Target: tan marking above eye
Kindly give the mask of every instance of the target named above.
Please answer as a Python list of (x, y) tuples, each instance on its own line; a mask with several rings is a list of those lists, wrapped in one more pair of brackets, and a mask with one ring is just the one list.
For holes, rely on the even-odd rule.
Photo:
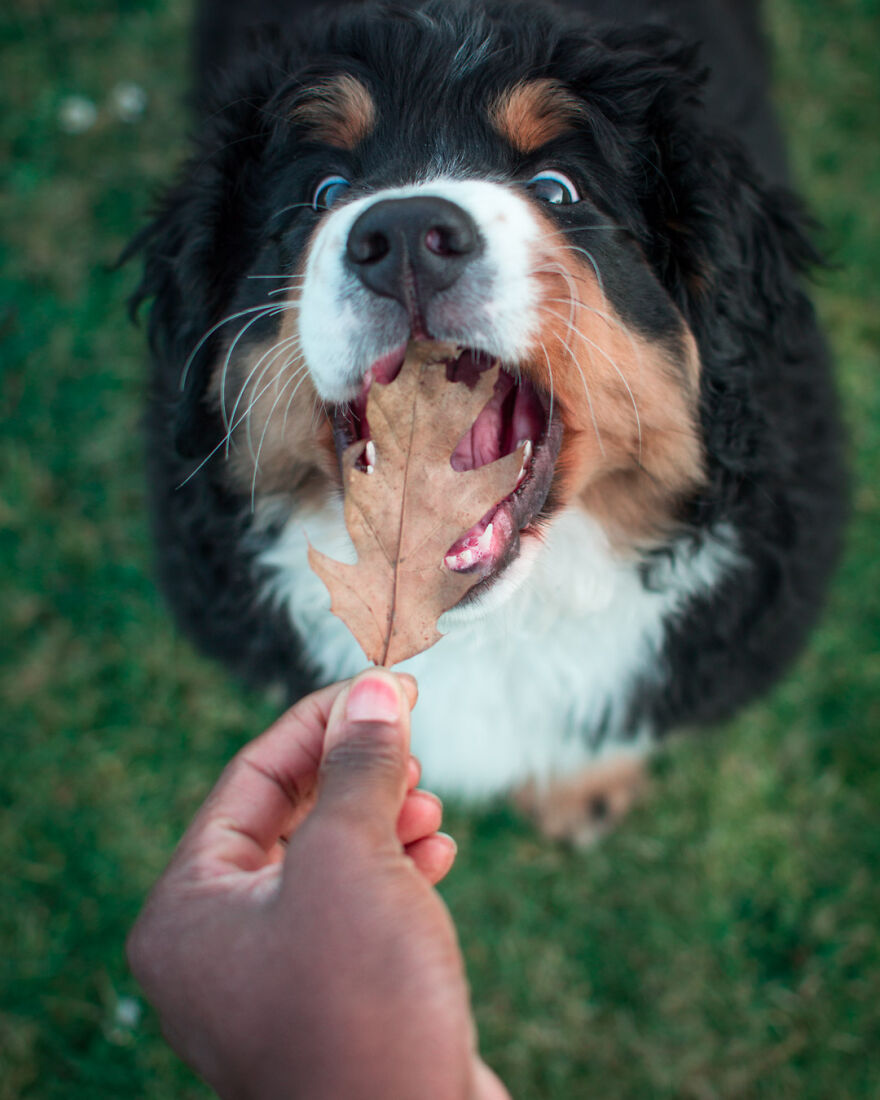
[(587, 113), (587, 107), (580, 99), (556, 81), (547, 77), (518, 83), (499, 96), (490, 109), (490, 119), (497, 130), (521, 153), (530, 154), (573, 128)]
[(367, 137), (375, 125), (376, 111), (374, 102), (369, 91), (361, 81), (349, 75), (343, 74), (317, 85), (306, 92), (305, 97), (291, 110), (290, 119), (295, 124), (305, 126), (316, 140), (340, 149), (351, 150)]

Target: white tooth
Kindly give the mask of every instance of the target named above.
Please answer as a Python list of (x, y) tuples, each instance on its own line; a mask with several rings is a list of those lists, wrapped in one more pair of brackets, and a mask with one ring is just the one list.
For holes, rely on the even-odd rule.
[(522, 465), (517, 480), (516, 487), (518, 488), (524, 479), (530, 463), (533, 447), (532, 441), (528, 439), (522, 439), (517, 444), (516, 451), (523, 447), (523, 454)]
[(493, 528), (493, 524), (489, 523), (486, 528), (478, 538), (475, 549), (481, 555), (486, 553), (491, 549), (491, 545)]
[(364, 458), (369, 472), (372, 472), (376, 461), (376, 451), (374, 442), (372, 440), (368, 440), (365, 447), (364, 454)]
[(527, 467), (531, 458), (533, 450), (533, 445), (530, 439), (525, 438), (518, 441), (515, 450), (519, 450), (522, 446), (524, 450), (523, 457), (523, 468)]
[(449, 554), (444, 560), (448, 568), (454, 571), (461, 571), (470, 567), (474, 562), (474, 552), (470, 549), (465, 549), (455, 554)]
[(494, 524), (490, 523), (480, 535), (472, 537), (468, 540), (468, 545), (457, 553), (447, 555), (444, 559), (446, 566), (453, 571), (461, 571), (468, 568), (490, 551)]
[(365, 473), (369, 475), (373, 473), (375, 468), (373, 465), (367, 465), (364, 470)]
[(457, 571), (463, 568), (465, 563), (465, 553), (467, 552), (462, 550), (449, 555), (445, 558), (445, 562), (451, 570)]

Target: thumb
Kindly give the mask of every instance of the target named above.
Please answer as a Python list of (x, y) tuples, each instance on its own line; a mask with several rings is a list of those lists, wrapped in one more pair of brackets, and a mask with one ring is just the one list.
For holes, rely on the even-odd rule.
[(393, 834), (406, 791), (410, 733), (410, 703), (401, 679), (386, 670), (372, 669), (359, 675), (335, 701), (328, 720), (319, 772), (318, 800), (313, 814), (344, 817), (359, 828), (379, 829)]

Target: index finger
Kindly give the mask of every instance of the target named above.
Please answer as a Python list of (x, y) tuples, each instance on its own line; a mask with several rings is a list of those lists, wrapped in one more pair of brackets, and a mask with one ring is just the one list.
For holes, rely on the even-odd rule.
[(319, 764), (327, 719), (334, 700), (348, 687), (348, 680), (329, 686), (302, 699), (280, 717), (267, 731), (245, 746), (229, 763), (182, 839), (176, 859), (207, 859), (210, 863), (252, 872), (263, 866), (268, 852), (286, 830)]
[[(268, 853), (289, 829), (297, 811), (311, 790), (320, 762), (328, 718), (336, 698), (351, 685), (347, 680), (326, 687), (305, 697), (286, 712), (264, 733), (244, 747), (230, 762), (183, 837), (174, 862), (196, 858), (220, 870), (254, 871), (265, 865)], [(416, 693), (415, 681), (408, 677), (400, 677), (412, 705)]]

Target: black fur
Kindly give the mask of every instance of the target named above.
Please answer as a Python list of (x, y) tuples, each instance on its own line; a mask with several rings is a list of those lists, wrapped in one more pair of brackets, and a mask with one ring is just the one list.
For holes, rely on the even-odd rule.
[[(195, 152), (155, 221), (136, 242), (147, 258), (138, 300), (151, 297), (150, 335), (154, 366), (147, 444), (162, 584), (184, 628), (207, 650), (253, 681), (283, 680), (294, 696), (313, 686), (297, 640), (281, 616), (258, 604), (257, 544), (249, 533), (250, 501), (232, 495), (223, 476), (222, 454), (185, 480), (223, 434), (202, 398), (221, 334), (205, 339), (179, 390), (182, 366), (212, 324), (255, 300), (248, 269), (281, 270), (297, 256), (311, 225), (308, 214), (276, 215), (334, 167), (325, 150), (304, 143), (287, 122), (290, 104), (304, 85), (340, 70), (363, 76), (379, 100), (379, 117), (395, 122), (376, 136), (357, 171), (373, 187), (398, 182), (412, 168), (414, 155), (462, 153), (473, 171), (514, 171), (509, 152), (463, 115), (443, 78), (463, 41), (488, 59), (474, 67), (467, 103), (478, 103), (523, 76), (553, 76), (590, 101), (589, 125), (560, 142), (560, 167), (573, 162), (591, 200), (576, 215), (585, 234), (592, 216), (619, 225), (601, 260), (614, 272), (608, 290), (628, 323), (661, 334), (664, 308), (650, 308), (628, 280), (626, 254), (641, 255), (696, 335), (702, 360), (701, 416), (708, 457), (709, 484), (687, 507), (685, 519), (696, 546), (709, 526), (730, 525), (746, 565), (708, 598), (694, 600), (667, 634), (664, 682), (645, 683), (634, 700), (634, 721), (650, 717), (660, 728), (723, 717), (770, 684), (797, 651), (819, 608), (837, 550), (845, 498), (837, 417), (825, 343), (801, 284), (815, 258), (799, 203), (784, 187), (786, 159), (766, 97), (767, 76), (754, 3), (583, 0), (578, 10), (506, 3), (362, 6), (331, 13), (327, 5), (305, 5), (292, 17), (288, 5), (267, 0), (248, 5), (215, 1), (204, 6), (197, 46), (199, 123)], [(664, 564), (660, 553), (644, 569), (645, 584), (658, 583)]]

